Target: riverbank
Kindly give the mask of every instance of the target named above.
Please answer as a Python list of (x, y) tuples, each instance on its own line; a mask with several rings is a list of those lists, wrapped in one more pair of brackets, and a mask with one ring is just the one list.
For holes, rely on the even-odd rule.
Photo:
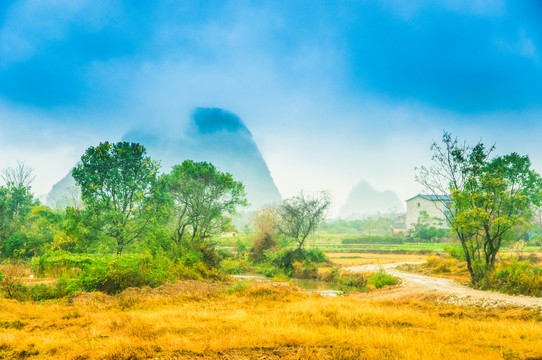
[(150, 289), (129, 289), (116, 296), (109, 296), (99, 293), (81, 294), (68, 301), (55, 301), (39, 304), (0, 300), (0, 358), (55, 359), (239, 359), (263, 357), (270, 359), (451, 359), (474, 359), (531, 358), (542, 357), (542, 327), (540, 314), (532, 310), (511, 307), (484, 309), (438, 303), (437, 299), (389, 301), (360, 301), (356, 295), (332, 298), (311, 294), (283, 284), (268, 282), (255, 282), (244, 287), (223, 283), (185, 281)]

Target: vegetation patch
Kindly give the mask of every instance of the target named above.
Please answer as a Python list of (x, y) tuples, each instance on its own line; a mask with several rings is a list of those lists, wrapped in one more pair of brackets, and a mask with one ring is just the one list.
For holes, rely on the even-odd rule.
[(542, 267), (535, 265), (529, 260), (520, 260), (513, 258), (504, 258), (496, 264), (495, 269), (486, 276), (480, 284), (481, 289), (493, 290), (516, 295), (520, 294), (523, 295), (542, 297)]

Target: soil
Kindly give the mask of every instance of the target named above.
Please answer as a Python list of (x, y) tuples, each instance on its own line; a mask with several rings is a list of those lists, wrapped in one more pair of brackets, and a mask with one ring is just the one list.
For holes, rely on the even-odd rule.
[(382, 264), (373, 264), (358, 266), (347, 267), (343, 270), (354, 272), (377, 272), (381, 269), (394, 276), (401, 279), (401, 285), (382, 291), (373, 292), (360, 296), (370, 299), (388, 300), (410, 298), (432, 298), (439, 299), (438, 301), (459, 305), (472, 305), (486, 307), (504, 307), (508, 306), (533, 308), (542, 310), (542, 298), (538, 298), (526, 296), (521, 296), (509, 295), (491, 291), (484, 291), (474, 289), (450, 279), (433, 277), (414, 274), (403, 272), (395, 268), (401, 265), (411, 265), (420, 264), (424, 262), (398, 262), (400, 263)]

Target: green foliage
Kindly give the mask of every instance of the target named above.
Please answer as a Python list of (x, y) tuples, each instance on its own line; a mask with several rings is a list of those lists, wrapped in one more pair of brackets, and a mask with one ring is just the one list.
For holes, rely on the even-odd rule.
[(460, 261), (466, 261), (465, 258), (465, 254), (460, 246), (445, 246), (444, 249), (451, 257), (456, 259)]
[(213, 246), (209, 241), (212, 236), (216, 235), (231, 222), (229, 217), (237, 212), (237, 207), (246, 205), (246, 196), (243, 184), (234, 180), (231, 174), (219, 172), (212, 164), (205, 162), (195, 162), (188, 160), (179, 165), (174, 166), (171, 173), (164, 175), (160, 180), (167, 191), (170, 211), (170, 219), (168, 225), (172, 239), (175, 244), (177, 257), (194, 250), (202, 251), (204, 260), (214, 267), (218, 265), (216, 257), (212, 256)]
[(174, 279), (170, 270), (170, 262), (165, 258), (153, 257), (148, 254), (142, 254), (137, 256), (130, 256), (118, 257), (110, 261), (94, 261), (92, 264), (83, 266), (82, 270), (78, 277), (78, 283), (81, 289), (85, 291), (100, 291), (111, 294), (116, 294), (129, 287), (144, 287), (142, 286), (156, 287)]
[(265, 251), (265, 260), (260, 267), (261, 272), (268, 276), (275, 276), (280, 273), (295, 277), (306, 278), (315, 278), (317, 269), (316, 264), (321, 264), (328, 261), (324, 253), (319, 248), (312, 248), (308, 251), (297, 249), (293, 250), (289, 249), (285, 249), (278, 251)]
[(417, 241), (422, 242), (433, 242), (436, 240), (451, 236), (450, 229), (441, 228), (442, 224), (442, 220), (436, 217), (431, 218), (425, 211), (421, 211), (417, 221), (410, 233), (413, 238)]
[(42, 301), (62, 298), (71, 296), (74, 292), (78, 290), (76, 284), (72, 281), (68, 281), (65, 279), (61, 279), (52, 285), (41, 284), (37, 285), (25, 285), (20, 282), (16, 282), (11, 289), (9, 294), (5, 294), (8, 298), (20, 301)]
[(245, 257), (240, 257), (238, 258), (229, 258), (222, 261), (221, 267), (226, 273), (238, 275), (239, 274), (245, 273), (253, 269), (252, 263)]
[(533, 209), (542, 203), (542, 180), (539, 174), (531, 169), (531, 163), (528, 156), (521, 156), (515, 153), (502, 156), (490, 157), (493, 147), (488, 150), (481, 142), (473, 146), (463, 145), (445, 131), (441, 146), (435, 142), (432, 146), (434, 163), (431, 168), (422, 167), (416, 179), (434, 194), (449, 194), (451, 200), (442, 202), (445, 209), (444, 213), (448, 222), (460, 241), (465, 255), (472, 282), (476, 284), (492, 271), (499, 250), (517, 227), (527, 225), (527, 221), (533, 214)]
[(521, 261), (516, 259), (510, 259), (498, 263), (494, 270), (487, 275), (479, 284), (480, 288), (513, 294), (520, 294), (524, 295), (542, 297), (542, 268), (534, 265), (528, 260)]
[(399, 279), (387, 273), (381, 268), (377, 273), (354, 273), (345, 271), (341, 272), (335, 268), (332, 273), (334, 282), (339, 285), (340, 290), (346, 293), (354, 291), (365, 292), (372, 288), (380, 289), (386, 286), (392, 286), (397, 285), (401, 282)]
[(355, 238), (349, 237), (343, 239), (341, 244), (402, 244), (406, 241), (404, 237), (388, 235), (382, 236), (384, 235), (365, 235), (360, 237)]
[(28, 216), (35, 203), (29, 187), (10, 183), (4, 187), (0, 187), (0, 256), (5, 258), (14, 256), (21, 257), (25, 256), (25, 251), (19, 252), (19, 246), (21, 246), (26, 242), (22, 233), (22, 228), (25, 224)]
[(121, 142), (114, 144), (104, 142), (95, 147), (88, 148), (81, 158), (81, 162), (73, 169), (72, 173), (77, 185), (81, 187), (82, 200), (85, 204), (96, 229), (100, 229), (103, 234), (111, 237), (116, 241), (116, 254), (121, 254), (125, 248), (142, 235), (145, 228), (152, 220), (151, 193), (155, 182), (158, 165), (146, 156), (146, 150), (142, 145), (135, 143)]
[(335, 273), (334, 282), (339, 285), (339, 289), (345, 293), (348, 293), (354, 291), (361, 292), (365, 292), (368, 290), (367, 281), (367, 274), (359, 273), (345, 272), (339, 273), (337, 270)]
[(378, 289), (382, 288), (386, 286), (391, 286), (399, 284), (399, 279), (391, 275), (386, 273), (383, 269), (380, 269), (377, 273), (370, 276), (367, 281), (367, 284), (373, 286)]
[(89, 266), (96, 262), (105, 262), (112, 261), (114, 257), (110, 256), (101, 256), (89, 254), (74, 254), (62, 251), (56, 251), (54, 252), (49, 252), (37, 258), (33, 259), (31, 266), (34, 271), (38, 276), (57, 277), (67, 275), (76, 276), (84, 267)]

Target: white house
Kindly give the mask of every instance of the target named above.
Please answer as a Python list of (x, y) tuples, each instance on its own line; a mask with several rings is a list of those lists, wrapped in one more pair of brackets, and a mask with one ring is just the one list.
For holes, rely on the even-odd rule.
[(406, 225), (407, 229), (412, 229), (417, 222), (421, 212), (426, 212), (430, 219), (434, 218), (439, 220), (433, 220), (433, 225), (437, 227), (447, 228), (449, 227), (445, 219), (444, 213), (448, 210), (445, 209), (445, 203), (450, 202), (451, 198), (446, 195), (431, 195), (419, 194), (405, 201), (407, 202)]

